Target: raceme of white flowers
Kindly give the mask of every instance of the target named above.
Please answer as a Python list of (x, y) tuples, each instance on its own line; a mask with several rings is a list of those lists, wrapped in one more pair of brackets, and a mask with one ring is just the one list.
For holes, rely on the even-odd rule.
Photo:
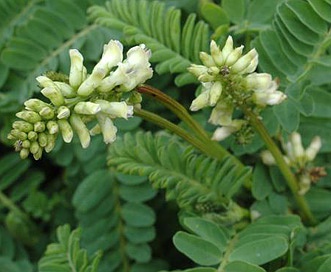
[[(72, 141), (73, 135), (77, 132), (82, 148), (88, 148), (92, 136), (101, 133), (106, 144), (114, 142), (116, 138), (117, 129), (113, 122), (114, 118), (122, 118), (127, 119), (133, 115), (133, 105), (141, 102), (140, 94), (133, 90), (140, 84), (152, 77), (153, 71), (150, 65), (149, 60), (151, 53), (143, 44), (131, 48), (127, 53), (127, 58), (123, 61), (123, 45), (118, 41), (110, 39), (110, 43), (104, 45), (102, 57), (89, 75), (83, 63), (83, 57), (79, 51), (75, 49), (69, 50), (71, 63), (69, 76), (64, 80), (59, 80), (44, 75), (36, 78), (42, 88), (41, 92), (50, 102), (45, 102), (38, 99), (30, 99), (25, 102), (25, 109), (15, 114), (20, 120), (14, 122), (8, 138), (15, 141), (15, 149), (20, 152), (21, 158), (25, 158), (32, 152), (34, 159), (40, 159), (44, 150), (49, 153), (54, 147), (57, 136), (61, 134), (64, 141), (68, 143)], [(93, 127), (87, 128), (90, 121)]]
[(262, 108), (268, 105), (275, 105), (280, 103), (286, 98), (285, 94), (277, 90), (278, 86), (277, 82), (273, 80), (270, 74), (254, 72), (258, 64), (258, 54), (255, 49), (250, 50), (249, 52), (243, 55), (243, 46), (233, 48), (233, 39), (229, 35), (223, 48), (219, 48), (214, 40), (210, 42), (210, 55), (204, 52), (200, 52), (200, 58), (203, 65), (192, 64), (188, 69), (202, 84), (202, 91), (193, 101), (190, 108), (193, 112), (209, 106), (214, 107), (208, 122), (221, 127), (217, 128), (213, 136), (214, 140), (222, 140), (243, 127), (247, 122), (246, 120), (233, 120), (232, 117), (235, 108), (242, 103), (251, 104), (258, 108)]
[[(321, 177), (325, 175), (325, 171), (320, 167), (311, 167), (309, 164), (314, 160), (322, 145), (321, 140), (319, 136), (315, 136), (312, 140), (309, 146), (305, 150), (303, 146), (300, 133), (295, 132), (290, 135), (288, 142), (282, 144), (282, 147), (285, 153), (284, 159), (288, 165), (294, 169), (298, 175), (300, 189), (299, 194), (305, 194), (309, 190), (312, 180), (317, 181)], [(264, 164), (269, 165), (276, 165), (276, 162), (269, 150), (264, 150), (266, 151), (261, 152), (261, 157)]]

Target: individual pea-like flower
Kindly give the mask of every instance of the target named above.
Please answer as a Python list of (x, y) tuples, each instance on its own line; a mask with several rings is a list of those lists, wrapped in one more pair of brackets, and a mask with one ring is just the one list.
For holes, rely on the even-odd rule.
[[(78, 50), (74, 49), (69, 50), (70, 62), (70, 71), (68, 76), (51, 73), (36, 78), (41, 88), (41, 93), (49, 102), (45, 102), (39, 99), (29, 99), (24, 103), (25, 109), (15, 114), (20, 120), (14, 122), (8, 138), (14, 141), (15, 150), (20, 152), (21, 158), (26, 158), (31, 153), (35, 159), (40, 159), (43, 151), (50, 152), (54, 147), (58, 134), (62, 136), (64, 142), (70, 143), (76, 133), (83, 148), (88, 148), (92, 135), (102, 134), (105, 143), (109, 144), (115, 141), (117, 129), (113, 122), (117, 117), (126, 119), (133, 116), (133, 105), (141, 103), (141, 95), (134, 89), (152, 76), (153, 71), (149, 62), (151, 52), (143, 45), (133, 47), (127, 53), (127, 58), (123, 61), (123, 45), (118, 41), (112, 40), (104, 46), (102, 56), (89, 75), (83, 63), (83, 56)], [(89, 122), (95, 124), (90, 127)]]
[[(302, 195), (306, 193), (310, 188), (312, 182), (316, 182), (322, 177), (326, 175), (325, 169), (322, 167), (312, 167), (311, 164), (313, 160), (314, 160), (322, 145), (321, 140), (319, 136), (315, 136), (312, 140), (309, 146), (305, 150), (303, 146), (300, 133), (295, 132), (290, 135), (288, 142), (282, 144), (282, 148), (285, 153), (283, 157), (285, 161), (295, 172), (298, 177), (300, 189), (298, 193)], [(265, 150), (261, 152), (261, 157), (264, 164), (269, 165), (275, 165), (276, 161), (270, 151)]]
[(244, 104), (252, 108), (261, 109), (269, 105), (275, 105), (280, 103), (286, 98), (285, 94), (277, 90), (279, 84), (266, 73), (255, 73), (258, 63), (258, 55), (257, 50), (253, 49), (243, 55), (243, 46), (233, 48), (233, 39), (229, 35), (223, 48), (219, 48), (214, 40), (210, 42), (210, 55), (204, 52), (200, 52), (201, 65), (192, 64), (188, 69), (202, 84), (201, 92), (192, 102), (189, 110), (196, 111), (206, 107), (213, 107), (209, 122), (223, 127), (216, 129), (213, 139), (218, 140), (224, 139), (235, 132), (239, 131), (246, 120), (232, 120), (232, 116), (235, 109), (239, 108)]

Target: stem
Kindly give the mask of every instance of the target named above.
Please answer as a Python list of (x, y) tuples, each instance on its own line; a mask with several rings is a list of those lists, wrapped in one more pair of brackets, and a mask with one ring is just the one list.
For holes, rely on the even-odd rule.
[(169, 130), (179, 136), (185, 140), (204, 153), (212, 157), (219, 159), (223, 159), (224, 155), (223, 154), (218, 151), (220, 150), (215, 149), (213, 145), (210, 145), (211, 140), (208, 139), (208, 142), (202, 141), (191, 134), (189, 133), (185, 130), (169, 121), (155, 114), (145, 110), (135, 108), (134, 111), (135, 115), (141, 117), (146, 120), (151, 122), (161, 127)]
[(187, 124), (197, 135), (201, 140), (205, 140), (208, 139), (209, 141), (209, 137), (205, 130), (196, 122), (182, 105), (172, 98), (159, 90), (153, 87), (147, 85), (143, 85), (139, 87), (138, 86), (138, 91), (141, 93), (151, 96), (159, 101), (165, 106), (173, 112), (176, 116)]
[(1, 190), (0, 193), (0, 201), (3, 205), (3, 206), (7, 208), (11, 211), (16, 212), (18, 214), (24, 214), (24, 212), (23, 212), (16, 206), (14, 202), (12, 202), (10, 198), (8, 198)]
[(301, 215), (303, 219), (313, 225), (316, 223), (316, 220), (311, 212), (311, 211), (306, 200), (303, 196), (298, 194), (299, 188), (297, 179), (285, 161), (282, 154), (279, 149), (270, 136), (268, 132), (263, 124), (253, 112), (249, 109), (241, 107), (247, 117), (249, 118), (250, 123), (260, 135), (266, 145), (268, 149), (272, 154), (289, 187), (300, 210)]

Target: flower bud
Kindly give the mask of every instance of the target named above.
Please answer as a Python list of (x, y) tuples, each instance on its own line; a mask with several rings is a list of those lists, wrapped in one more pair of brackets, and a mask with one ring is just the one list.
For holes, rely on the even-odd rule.
[(42, 153), (43, 149), (41, 148), (39, 148), (37, 152), (34, 154), (33, 155), (33, 156), (35, 160), (39, 160), (42, 156)]
[(36, 141), (38, 138), (38, 134), (34, 131), (30, 131), (28, 134), (28, 140), (32, 141)]
[(299, 133), (293, 132), (290, 137), (290, 141), (291, 143), (294, 156), (296, 159), (300, 158), (304, 156), (304, 149), (302, 145), (301, 139), (301, 135)]
[(53, 149), (55, 145), (56, 137), (55, 135), (47, 134), (46, 133), (47, 139), (47, 145), (45, 147), (45, 151), (48, 153), (53, 150)]
[(106, 144), (113, 143), (116, 139), (117, 128), (114, 125), (111, 119), (104, 114), (100, 113), (96, 114), (99, 125), (100, 125), (103, 136), (103, 139)]
[(16, 129), (12, 129), (14, 130), (11, 130), (10, 135), (12, 135), (14, 138), (15, 139), (21, 140), (22, 141), (27, 139), (27, 133), (21, 131)]
[(56, 121), (48, 121), (46, 125), (47, 128), (49, 133), (51, 134), (55, 134), (59, 131), (59, 127)]
[(25, 100), (24, 104), (27, 110), (30, 110), (36, 112), (40, 112), (43, 108), (48, 107), (50, 105), (38, 99), (30, 99), (26, 101)]
[(232, 65), (241, 57), (244, 46), (242, 46), (235, 48), (227, 57), (225, 63), (226, 66), (230, 66)]
[(33, 125), (31, 123), (24, 121), (15, 121), (12, 126), (13, 128), (23, 132), (27, 132), (26, 133), (33, 130)]
[(64, 106), (60, 106), (57, 111), (57, 118), (60, 119), (67, 119), (70, 115), (70, 109), (68, 107)]
[(100, 105), (95, 103), (89, 102), (78, 102), (74, 108), (74, 111), (79, 114), (84, 114), (88, 115), (92, 114), (93, 115), (99, 112), (101, 109)]
[(70, 49), (69, 52), (69, 54), (71, 62), (69, 77), (69, 83), (72, 87), (77, 88), (85, 80), (84, 76), (84, 72), (83, 57), (77, 49)]
[(263, 163), (266, 165), (275, 165), (276, 163), (276, 162), (273, 156), (269, 150), (266, 150), (262, 151), (260, 155)]
[(44, 131), (46, 127), (44, 122), (40, 121), (41, 122), (36, 122), (34, 125), (34, 131), (37, 132), (42, 132)]
[(191, 64), (187, 69), (188, 71), (194, 75), (194, 76), (198, 78), (199, 76), (204, 74), (208, 74), (208, 68), (206, 66), (202, 65)]
[(210, 44), (210, 49), (211, 55), (215, 64), (219, 66), (223, 66), (225, 61), (221, 52), (221, 51), (214, 40), (212, 40)]
[(256, 91), (261, 92), (269, 88), (272, 83), (272, 79), (270, 74), (264, 73), (254, 73), (246, 76), (244, 80), (246, 88), (249, 89)]
[(101, 82), (105, 75), (105, 70), (101, 69), (96, 69), (80, 86), (77, 91), (78, 95), (85, 96), (89, 96), (101, 83)]
[(195, 98), (192, 102), (190, 108), (191, 111), (196, 111), (207, 106), (208, 106), (209, 100), (209, 93), (208, 91), (204, 91)]
[(211, 67), (216, 66), (216, 65), (212, 57), (208, 54), (204, 52), (200, 52), (199, 56), (204, 66)]
[(222, 86), (221, 82), (217, 81), (211, 85), (209, 93), (209, 105), (211, 106), (215, 106), (219, 99), (222, 93)]
[[(256, 50), (254, 49), (252, 49), (246, 54), (240, 58), (232, 65), (231, 70), (232, 72), (236, 73), (240, 73), (249, 67), (253, 61), (254, 59), (254, 65), (256, 64), (257, 66), (257, 62), (255, 62), (255, 58), (256, 60), (258, 55)], [(249, 68), (252, 69), (252, 67)], [(255, 67), (256, 69), (256, 66)]]
[(227, 39), (225, 44), (222, 50), (221, 51), (224, 61), (233, 50), (233, 40), (231, 36), (230, 35)]
[(30, 147), (30, 141), (28, 140), (24, 140), (22, 143), (22, 148), (24, 148), (29, 149)]
[(49, 87), (54, 88), (55, 88), (55, 84), (54, 83), (51, 79), (46, 76), (38, 76), (36, 79), (43, 88)]
[(256, 70), (258, 63), (258, 55), (256, 55), (256, 57), (252, 59), (251, 63), (244, 69), (241, 71), (237, 73), (241, 74), (248, 74), (252, 73)]
[(306, 148), (305, 154), (308, 161), (312, 161), (314, 160), (322, 145), (321, 138), (319, 136), (315, 136), (307, 149)]
[(89, 132), (91, 136), (97, 135), (101, 133), (101, 131), (102, 133), (101, 128), (99, 124), (96, 124)]
[(84, 123), (81, 119), (79, 115), (75, 114), (72, 114), (70, 117), (70, 123), (73, 129), (77, 134), (83, 148), (87, 148), (89, 146), (90, 142), (90, 136), (89, 131)]
[(101, 58), (99, 62), (95, 66), (93, 71), (100, 69), (103, 69), (108, 74), (112, 67), (113, 67), (123, 60), (123, 56), (122, 52), (123, 50), (123, 46), (119, 41), (115, 40), (110, 40), (110, 42), (109, 43), (104, 45), (103, 53)]
[(132, 116), (133, 110), (132, 106), (128, 106), (125, 101), (119, 102), (110, 102), (103, 100), (97, 100), (96, 103), (98, 103), (100, 106), (102, 112), (107, 114), (111, 118), (116, 118), (118, 117), (126, 119)]
[(47, 137), (46, 133), (42, 132), (43, 133), (39, 133), (38, 138), (38, 142), (40, 146), (41, 147), (45, 147), (47, 144)]
[(263, 106), (263, 107), (267, 105), (274, 105), (279, 104), (284, 101), (287, 97), (285, 94), (279, 91), (276, 91), (272, 93), (254, 93), (252, 96), (253, 101), (258, 105)]
[(233, 120), (230, 126), (224, 126), (216, 129), (212, 137), (212, 140), (220, 141), (223, 140), (229, 136), (233, 133), (241, 129), (242, 125), (246, 122), (243, 120)]
[(77, 94), (76, 93), (72, 86), (71, 86), (64, 82), (55, 81), (54, 83), (61, 92), (64, 97), (67, 98), (72, 98), (76, 97)]
[(50, 119), (54, 118), (54, 110), (49, 107), (46, 107), (42, 108), (39, 112), (40, 116), (44, 119)]
[(41, 90), (41, 93), (51, 101), (53, 105), (58, 106), (60, 106), (64, 104), (64, 98), (61, 92), (58, 88), (54, 87), (45, 87), (45, 88)]
[(209, 119), (208, 122), (212, 124), (217, 125), (227, 126), (231, 124), (232, 120), (232, 114), (234, 109), (232, 104), (228, 103), (225, 103), (227, 102), (219, 101), (216, 106), (212, 111)]
[(58, 123), (64, 142), (69, 143), (72, 141), (73, 136), (73, 132), (72, 128), (69, 123), (66, 119), (61, 119), (56, 123)]
[(31, 111), (24, 111), (26, 110), (16, 113), (16, 115), (17, 117), (26, 121), (30, 123), (35, 123), (42, 120), (39, 114), (35, 112)]
[(34, 142), (31, 142), (30, 148), (30, 152), (33, 154), (35, 154), (39, 151), (40, 147), (37, 141), (32, 141)]
[(29, 149), (23, 148), (20, 152), (20, 158), (22, 159), (26, 159), (28, 156), (30, 152)]

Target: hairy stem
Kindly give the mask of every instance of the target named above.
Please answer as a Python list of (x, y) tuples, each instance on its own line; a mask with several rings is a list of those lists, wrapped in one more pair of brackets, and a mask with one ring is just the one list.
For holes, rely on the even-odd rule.
[(249, 119), (250, 123), (260, 135), (266, 146), (273, 156), (291, 191), (295, 200), (300, 211), (299, 211), (303, 219), (310, 224), (313, 225), (316, 223), (316, 219), (314, 217), (304, 196), (298, 194), (299, 188), (298, 182), (296, 177), (293, 173), (290, 168), (285, 161), (281, 152), (270, 136), (268, 132), (262, 122), (258, 118), (251, 110), (246, 108), (242, 108), (245, 114)]

